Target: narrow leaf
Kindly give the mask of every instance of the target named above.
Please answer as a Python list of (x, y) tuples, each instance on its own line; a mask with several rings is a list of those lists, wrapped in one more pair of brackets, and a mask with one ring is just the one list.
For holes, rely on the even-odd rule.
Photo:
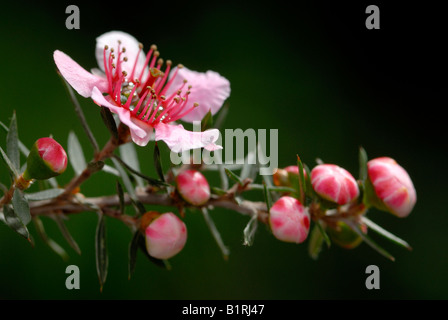
[(220, 110), (216, 116), (215, 125), (213, 126), (219, 130), (220, 130), (227, 116), (229, 110), (229, 106), (228, 103), (225, 103)]
[(107, 173), (114, 175), (118, 177), (120, 176), (119, 171), (114, 168), (106, 164), (104, 165), (102, 170)]
[(95, 241), (96, 263), (97, 273), (99, 280), (100, 284), (100, 288), (101, 292), (107, 278), (108, 266), (108, 257), (106, 237), (105, 216), (101, 213), (100, 213), (97, 227), (96, 232)]
[(137, 257), (137, 254), (139, 246), (139, 238), (141, 235), (139, 230), (137, 230), (134, 234), (129, 246), (129, 251), (128, 272), (128, 279), (130, 279), (135, 270)]
[(364, 216), (360, 219), (367, 225), (367, 227), (376, 232), (382, 236), (388, 239), (394, 243), (399, 245), (409, 250), (412, 250), (412, 248), (407, 242), (391, 233)]
[(268, 189), (266, 185), (267, 184), (263, 184), (263, 191), (265, 202), (267, 207), (268, 213), (270, 213), (271, 203), (270, 195), (268, 191)]
[(205, 115), (201, 121), (201, 130), (202, 132), (212, 127), (213, 125), (213, 118), (211, 112), (211, 110), (209, 110), (206, 115)]
[(202, 213), (205, 221), (209, 229), (219, 248), (220, 249), (223, 256), (224, 260), (228, 260), (228, 255), (229, 257), (230, 252), (228, 248), (224, 243), (218, 230), (214, 222), (209, 214), (207, 209), (203, 207), (201, 210)]
[(253, 148), (255, 149), (249, 152), (248, 153), (244, 161), (244, 163), (242, 169), (240, 173), (240, 179), (244, 179), (249, 177), (251, 173), (252, 169), (256, 162), (256, 148)]
[(28, 230), (27, 228), (22, 222), (18, 216), (14, 211), (10, 205), (7, 205), (3, 206), (3, 212), (6, 224), (20, 235), (26, 239), (31, 243), (30, 235)]
[(13, 203), (14, 210), (24, 225), (27, 225), (31, 220), (30, 208), (28, 202), (25, 197), (24, 192), (19, 189), (15, 189), (14, 192), (12, 200), (12, 205)]
[(324, 241), (323, 233), (319, 230), (319, 228), (316, 224), (313, 228), (310, 235), (310, 239), (308, 245), (308, 252), (311, 258), (315, 260), (317, 260), (320, 253), (321, 252)]
[(161, 161), (161, 157), (159, 148), (157, 142), (155, 142), (154, 153), (154, 163), (156, 171), (161, 181), (165, 182)]
[[(140, 165), (138, 157), (137, 152), (133, 143), (125, 143), (127, 144), (123, 144), (119, 147), (121, 158), (126, 164), (134, 170), (138, 172), (140, 172)], [(144, 186), (143, 179), (139, 176), (134, 174), (137, 184), (140, 188)]]
[[(116, 155), (112, 155), (112, 160), (113, 162), (123, 166), (129, 171), (134, 174), (141, 177), (145, 180), (151, 185), (160, 187), (163, 186), (168, 186), (170, 185), (160, 180), (155, 179), (147, 176), (133, 169), (124, 162), (121, 158)], [(120, 170), (116, 169), (120, 172)], [(121, 172), (120, 175), (121, 177)]]
[(225, 167), (221, 164), (218, 164), (218, 168), (221, 181), (221, 189), (226, 190), (229, 188), (229, 184), (228, 177), (225, 171)]
[(14, 112), (11, 120), (9, 129), (6, 140), (6, 151), (9, 158), (14, 167), (18, 170), (20, 169), (20, 156), (18, 140), (18, 130), (17, 126), (16, 113)]
[(25, 194), (25, 198), (30, 201), (35, 201), (46, 200), (55, 198), (64, 192), (64, 189), (59, 188), (55, 188), (53, 189), (49, 189), (33, 193), (29, 193)]
[(64, 261), (68, 261), (69, 257), (65, 250), (58, 244), (47, 235), (42, 221), (38, 216), (37, 216), (33, 218), (33, 221), (35, 228), (39, 235), (42, 239), (50, 248), (52, 250), (61, 257)]
[(76, 135), (73, 131), (70, 131), (68, 138), (68, 154), (70, 162), (74, 170), (77, 175), (80, 175), (87, 166), (87, 165), (81, 145)]
[(81, 107), (72, 88), (69, 83), (65, 80), (59, 72), (58, 73), (64, 83), (69, 95), (71, 101), (74, 107), (76, 115), (77, 115), (86, 134), (95, 152), (99, 152), (99, 147), (97, 142), (87, 122)]
[(113, 116), (109, 108), (103, 107), (101, 107), (100, 110), (102, 119), (105, 124), (107, 128), (111, 134), (115, 139), (118, 139), (118, 130)]
[(15, 180), (16, 179), (20, 176), (19, 175), (15, 167), (7, 155), (1, 147), (0, 148), (0, 153), (5, 164)]
[(305, 177), (304, 179), (303, 165), (301, 160), (299, 156), (297, 154), (297, 162), (299, 170), (299, 187), (298, 194), (300, 197), (300, 201), (302, 204), (306, 204), (305, 203), (306, 186)]
[(81, 255), (81, 251), (78, 245), (70, 233), (63, 220), (60, 214), (56, 214), (51, 216), (54, 219), (62, 234), (70, 246), (80, 255)]
[(358, 227), (354, 222), (349, 219), (340, 219), (343, 221), (354, 231), (363, 239), (363, 241), (376, 251), (385, 257), (391, 260), (391, 261), (395, 261), (395, 258), (389, 253), (384, 249), (382, 248), (377, 244)]
[[(21, 153), (26, 157), (27, 157), (30, 151), (29, 150), (19, 139), (18, 142), (18, 146)], [(7, 133), (9, 132), (9, 128), (2, 122), (0, 120), (0, 125)]]
[(322, 235), (322, 236), (325, 241), (328, 248), (332, 247), (331, 246), (331, 242), (330, 238), (325, 230), (321, 224), (320, 221), (316, 221), (316, 226), (319, 231)]
[(367, 167), (368, 157), (366, 152), (364, 148), (360, 146), (359, 151), (359, 179), (362, 181), (366, 180), (367, 176)]
[(124, 214), (125, 207), (124, 196), (123, 188), (122, 187), (118, 180), (116, 182), (116, 188), (117, 194), (119, 198), (120, 212), (122, 214)]
[(228, 177), (230, 178), (241, 185), (242, 186), (243, 184), (241, 180), (237, 175), (227, 168), (224, 169)]
[(243, 231), (244, 240), (243, 244), (246, 246), (252, 246), (254, 239), (255, 234), (258, 227), (258, 217), (256, 213), (254, 213), (246, 226)]
[(131, 199), (132, 199), (136, 200), (137, 198), (135, 191), (135, 189), (129, 177), (122, 166), (123, 162), (117, 159), (119, 159), (120, 158), (112, 157), (111, 159), (119, 173), (122, 179), (124, 185)]

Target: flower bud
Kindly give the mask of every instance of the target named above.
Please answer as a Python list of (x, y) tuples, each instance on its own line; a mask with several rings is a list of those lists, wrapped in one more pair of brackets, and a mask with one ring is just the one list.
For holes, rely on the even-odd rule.
[[(277, 169), (275, 173), (273, 175), (273, 181), (275, 186), (289, 187), (296, 188), (299, 181), (299, 170), (298, 166), (291, 165), (286, 167), (282, 169)], [(307, 175), (305, 169), (304, 168), (303, 172), (305, 179)]]
[(370, 196), (369, 202), (378, 209), (385, 210), (399, 217), (406, 217), (412, 210), (416, 202), (416, 192), (411, 179), (408, 174), (394, 159), (387, 157), (381, 157), (369, 161), (367, 164), (368, 174), (369, 181), (372, 185), (367, 184), (366, 188), (372, 187), (374, 192)]
[(36, 141), (31, 149), (27, 159), (27, 167), (23, 175), (24, 179), (29, 180), (33, 179), (44, 180), (58, 175), (64, 172), (67, 166), (67, 154), (61, 145), (52, 138), (41, 138)]
[(203, 174), (198, 171), (194, 170), (186, 170), (179, 173), (176, 177), (177, 189), (182, 198), (189, 203), (197, 206), (205, 204), (209, 200), (210, 196), (210, 187), (206, 179)]
[(307, 238), (310, 225), (310, 217), (308, 212), (304, 206), (295, 198), (288, 196), (284, 196), (277, 200), (270, 209), (269, 222), (273, 233), (276, 238), (282, 241), (297, 243), (302, 243)]
[[(354, 231), (345, 223), (339, 220), (336, 225), (337, 226), (327, 228), (327, 232), (333, 242), (342, 247), (346, 249), (353, 249), (357, 247), (362, 241), (362, 237), (360, 236)], [(360, 226), (363, 233), (367, 234), (367, 229), (366, 225), (362, 224)]]
[(346, 204), (357, 198), (359, 194), (358, 184), (352, 175), (345, 169), (333, 164), (322, 164), (315, 167), (311, 172), (311, 183), (313, 188), (318, 195), (325, 199), (340, 205)]
[(173, 213), (170, 212), (161, 214), (153, 219), (145, 229), (145, 233), (146, 247), (148, 254), (157, 259), (168, 259), (179, 253), (185, 245), (187, 238), (187, 232), (186, 225)]

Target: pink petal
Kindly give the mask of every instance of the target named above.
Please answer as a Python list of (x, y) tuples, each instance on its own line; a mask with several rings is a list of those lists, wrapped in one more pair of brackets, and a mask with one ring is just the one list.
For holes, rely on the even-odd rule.
[(56, 49), (53, 56), (56, 64), (60, 72), (65, 79), (81, 96), (86, 97), (90, 97), (92, 93), (92, 89), (96, 87), (103, 92), (107, 91), (108, 85), (107, 79), (90, 73), (83, 68), (66, 54)]
[(163, 140), (173, 152), (182, 152), (186, 150), (194, 149), (203, 147), (210, 151), (219, 149), (223, 148), (215, 143), (219, 137), (219, 131), (216, 129), (207, 130), (203, 132), (192, 132), (184, 129), (182, 125), (173, 125), (160, 122), (160, 123), (155, 126), (155, 141)]
[(132, 139), (137, 145), (142, 146), (146, 145), (150, 139), (152, 134), (153, 128), (147, 124), (137, 119), (131, 117), (131, 114), (129, 110), (115, 105), (108, 101), (96, 87), (92, 91), (92, 95), (91, 97), (98, 105), (109, 108), (112, 112), (116, 113), (119, 117), (120, 121), (129, 127)]
[[(135, 63), (137, 62), (136, 70), (135, 72), (138, 77), (141, 71), (145, 66), (145, 54), (142, 49), (139, 54), (139, 43), (137, 39), (131, 35), (127, 33), (120, 31), (110, 31), (96, 38), (96, 48), (95, 53), (98, 65), (104, 72), (104, 58), (103, 52), (106, 45), (110, 48), (114, 48), (115, 57), (118, 53), (118, 41), (121, 41), (120, 50), (124, 47), (127, 50), (122, 55), (122, 57), (127, 57), (127, 62), (122, 63), (122, 69), (126, 71), (130, 75)], [(146, 67), (144, 75), (146, 75), (148, 71)]]
[[(207, 113), (210, 110), (213, 116), (221, 107), (230, 94), (230, 82), (218, 73), (213, 71), (208, 71), (205, 73), (193, 71), (184, 67), (179, 69), (176, 77), (170, 87), (167, 91), (166, 96), (169, 96), (176, 91), (182, 84), (185, 78), (188, 81), (187, 84), (192, 86), (188, 99), (189, 102), (185, 108), (186, 110), (192, 107), (194, 103), (198, 103), (199, 106), (183, 117), (182, 120), (187, 122), (200, 121)], [(171, 78), (175, 69), (170, 73), (170, 78)]]

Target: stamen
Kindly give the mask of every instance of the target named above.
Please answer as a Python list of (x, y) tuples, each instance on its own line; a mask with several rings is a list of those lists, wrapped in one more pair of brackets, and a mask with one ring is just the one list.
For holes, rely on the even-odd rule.
[(139, 48), (136, 58), (135, 56), (135, 60), (133, 68), (131, 72), (131, 74), (130, 78), (133, 78), (134, 76), (135, 69), (137, 64), (138, 58), (142, 49), (143, 49), (143, 46), (140, 42), (138, 46)]

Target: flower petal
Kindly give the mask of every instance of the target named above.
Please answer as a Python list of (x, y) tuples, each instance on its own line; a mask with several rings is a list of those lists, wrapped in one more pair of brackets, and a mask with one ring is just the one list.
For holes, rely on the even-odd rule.
[[(191, 92), (188, 97), (188, 103), (185, 107), (186, 110), (192, 107), (194, 103), (198, 103), (199, 106), (183, 117), (182, 120), (187, 122), (200, 121), (207, 113), (210, 110), (213, 116), (221, 107), (230, 94), (230, 82), (218, 73), (210, 70), (205, 73), (190, 70), (184, 67), (179, 69), (175, 79), (173, 81), (166, 93), (166, 96), (169, 96), (180, 88), (185, 78), (188, 82), (187, 85), (192, 85)], [(170, 78), (172, 77), (176, 69), (174, 69), (170, 74)]]
[(207, 130), (203, 132), (192, 132), (184, 129), (182, 125), (173, 125), (160, 122), (160, 123), (155, 126), (155, 141), (163, 140), (173, 152), (182, 152), (186, 150), (194, 149), (203, 147), (211, 151), (219, 149), (223, 147), (215, 144), (215, 143), (219, 137), (219, 130), (215, 129)]
[(131, 114), (129, 110), (115, 105), (107, 100), (102, 94), (96, 86), (92, 91), (92, 95), (91, 97), (95, 103), (101, 106), (109, 108), (112, 112), (116, 113), (119, 117), (120, 121), (129, 127), (132, 139), (137, 145), (142, 146), (146, 145), (150, 139), (152, 134), (153, 128), (145, 123), (137, 119), (131, 117)]
[[(110, 48), (113, 48), (115, 53), (118, 53), (118, 45), (119, 41), (121, 42), (120, 46), (120, 50), (125, 48), (124, 56), (127, 57), (127, 61), (122, 64), (122, 69), (126, 71), (130, 75), (135, 63), (137, 63), (135, 71), (138, 77), (141, 71), (145, 66), (145, 55), (142, 49), (139, 54), (139, 43), (137, 39), (131, 35), (127, 33), (120, 31), (110, 31), (96, 38), (96, 48), (95, 53), (98, 65), (104, 72), (104, 57), (103, 52), (106, 45)], [(147, 74), (148, 70), (145, 70), (145, 75)]]
[(103, 92), (107, 91), (108, 85), (107, 79), (90, 73), (83, 68), (66, 54), (58, 50), (55, 50), (53, 56), (56, 64), (60, 72), (65, 79), (81, 96), (86, 97), (90, 97), (92, 93), (92, 89), (96, 87)]

